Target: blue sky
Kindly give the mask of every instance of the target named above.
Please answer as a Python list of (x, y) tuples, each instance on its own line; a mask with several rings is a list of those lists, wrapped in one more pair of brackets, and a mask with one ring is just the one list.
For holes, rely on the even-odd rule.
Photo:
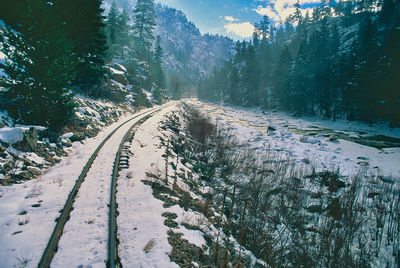
[[(294, 11), (293, 6), (297, 0), (157, 0), (155, 1), (183, 11), (191, 22), (192, 20), (202, 33), (222, 34), (230, 37), (236, 40), (250, 37), (254, 29), (253, 25), (261, 20), (263, 15), (267, 15), (272, 20), (276, 23), (283, 20)], [(321, 0), (300, 0), (304, 13)]]

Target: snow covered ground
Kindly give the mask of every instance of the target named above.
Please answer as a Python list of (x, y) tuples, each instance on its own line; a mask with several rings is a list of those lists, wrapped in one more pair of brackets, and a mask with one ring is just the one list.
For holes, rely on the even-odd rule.
[[(213, 118), (220, 124), (225, 124), (236, 131), (239, 139), (261, 149), (269, 147), (273, 150), (286, 153), (297, 161), (311, 161), (321, 168), (330, 168), (335, 170), (339, 167), (342, 174), (347, 175), (356, 173), (362, 168), (368, 167), (372, 171), (384, 176), (392, 176), (400, 178), (400, 147), (379, 149), (353, 142), (348, 140), (340, 139), (330, 141), (329, 135), (310, 135), (298, 134), (301, 132), (326, 130), (334, 134), (342, 134), (348, 137), (358, 137), (362, 136), (369, 137), (376, 135), (383, 135), (391, 137), (400, 138), (400, 128), (391, 129), (384, 126), (370, 126), (363, 123), (347, 121), (336, 121), (318, 120), (311, 118), (295, 118), (281, 113), (263, 112), (258, 109), (254, 109), (208, 104), (193, 100), (187, 100), (189, 104), (198, 108)], [(272, 126), (276, 130), (268, 132), (268, 126)]]
[[(296, 161), (303, 162), (307, 159), (321, 168), (340, 169), (342, 173), (352, 174), (367, 166), (372, 170), (386, 176), (400, 177), (400, 148), (390, 148), (378, 149), (342, 139), (334, 140), (325, 135), (300, 135), (298, 131), (329, 129), (333, 131), (341, 131), (347, 135), (385, 135), (400, 138), (400, 129), (375, 128), (361, 123), (317, 121), (308, 118), (300, 119), (277, 113), (264, 113), (259, 110), (206, 104), (195, 100), (187, 100), (188, 103), (202, 110), (215, 119), (218, 124), (234, 129), (238, 138), (251, 144), (253, 148), (262, 149), (269, 148), (278, 152), (286, 153)], [(62, 158), (61, 162), (48, 170), (38, 179), (10, 186), (0, 186), (0, 267), (36, 267), (55, 225), (55, 221), (84, 165), (101, 141), (116, 127), (131, 117), (124, 117), (119, 121), (107, 127), (94, 138), (72, 143), (68, 156)], [(168, 241), (168, 227), (164, 225), (163, 212), (176, 213), (178, 223), (196, 221), (197, 214), (192, 211), (185, 211), (177, 205), (169, 208), (163, 208), (163, 202), (153, 197), (151, 188), (140, 181), (147, 178), (145, 172), (151, 172), (164, 165), (162, 158), (165, 149), (160, 147), (158, 124), (166, 115), (178, 107), (174, 105), (166, 108), (149, 119), (136, 130), (130, 150), (133, 154), (129, 162), (129, 168), (120, 172), (117, 199), (119, 215), (117, 219), (118, 224), (119, 254), (123, 267), (178, 267), (170, 259), (171, 246)], [(115, 153), (124, 134), (140, 117), (120, 129), (105, 145), (99, 154), (82, 186), (71, 215), (71, 219), (66, 225), (60, 242), (58, 251), (53, 260), (52, 267), (104, 267), (107, 253), (107, 221), (110, 180)], [(191, 243), (200, 247), (205, 244), (202, 232), (181, 227), (179, 231)], [(140, 113), (149, 113), (149, 109)]]
[[(130, 168), (120, 173), (120, 177), (118, 181), (118, 190), (117, 199), (119, 215), (117, 219), (118, 224), (119, 250), (119, 256), (124, 267), (179, 267), (170, 261), (168, 254), (171, 250), (171, 246), (169, 245), (167, 232), (169, 228), (164, 225), (164, 219), (161, 215), (164, 210), (162, 201), (158, 200), (153, 197), (151, 187), (143, 184), (140, 180), (147, 179), (145, 173), (155, 168), (159, 161), (161, 161), (161, 156), (165, 151), (159, 147), (158, 128), (157, 130), (158, 123), (168, 111), (176, 109), (176, 105), (157, 114), (142, 124), (135, 133), (134, 139), (130, 150), (134, 155), (130, 160)], [(147, 252), (143, 251), (147, 244), (149, 244)]]
[[(122, 117), (118, 122), (107, 127), (94, 138), (79, 142), (74, 142), (67, 157), (63, 157), (61, 162), (48, 170), (39, 178), (25, 183), (9, 186), (0, 186), (0, 267), (36, 267), (55, 225), (55, 221), (64, 205), (69, 193), (87, 161), (101, 141), (120, 124), (133, 116)], [(127, 129), (140, 118), (134, 120), (119, 130), (100, 152), (98, 161), (94, 163), (92, 170), (82, 187), (82, 193), (77, 199), (76, 208), (72, 213), (73, 224), (66, 224), (65, 229), (65, 237), (61, 239), (59, 249), (54, 259), (55, 267), (75, 267), (80, 264), (91, 265), (95, 267), (104, 267), (104, 261), (106, 257), (107, 217), (107, 208), (109, 183), (105, 178), (111, 174), (112, 165), (119, 142)], [(85, 253), (72, 256), (76, 252)], [(148, 113), (150, 109), (139, 112)], [(95, 170), (102, 167), (101, 172)]]

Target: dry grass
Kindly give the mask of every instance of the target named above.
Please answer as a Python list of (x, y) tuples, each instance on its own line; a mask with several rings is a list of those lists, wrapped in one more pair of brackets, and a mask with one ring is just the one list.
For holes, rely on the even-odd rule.
[(36, 183), (34, 183), (33, 187), (31, 189), (28, 193), (26, 197), (25, 198), (25, 199), (34, 198), (42, 194), (42, 191), (41, 186)]
[(154, 244), (154, 239), (151, 239), (146, 245), (143, 249), (143, 250), (145, 253), (149, 253), (153, 247), (155, 243)]

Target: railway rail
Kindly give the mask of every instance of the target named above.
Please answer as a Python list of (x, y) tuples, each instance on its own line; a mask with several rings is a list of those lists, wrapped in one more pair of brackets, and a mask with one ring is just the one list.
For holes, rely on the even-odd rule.
[(99, 145), (89, 159), (68, 196), (67, 200), (56, 221), (56, 225), (52, 233), (45, 249), (38, 265), (39, 268), (45, 268), (49, 267), (54, 256), (57, 251), (58, 243), (62, 235), (65, 225), (68, 221), (80, 188), (86, 177), (92, 165), (99, 153), (106, 143), (121, 127), (138, 118), (141, 118), (131, 126), (124, 136), (121, 142), (115, 157), (111, 181), (110, 197), (108, 219), (108, 236), (107, 259), (107, 267), (113, 268), (116, 267), (120, 267), (120, 262), (118, 257), (117, 226), (116, 220), (118, 212), (116, 200), (118, 171), (128, 167), (129, 157), (128, 147), (126, 145), (127, 141), (131, 142), (136, 128), (140, 126), (145, 121), (166, 106), (155, 108), (149, 111), (143, 112), (133, 117), (122, 123), (111, 132)]

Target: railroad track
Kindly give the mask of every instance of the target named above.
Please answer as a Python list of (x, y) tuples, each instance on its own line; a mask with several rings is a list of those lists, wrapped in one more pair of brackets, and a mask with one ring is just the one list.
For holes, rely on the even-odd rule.
[(56, 225), (54, 229), (38, 265), (39, 268), (45, 268), (49, 267), (54, 256), (57, 251), (58, 243), (62, 235), (65, 225), (69, 219), (76, 198), (80, 188), (86, 177), (93, 163), (100, 151), (106, 143), (120, 128), (133, 120), (143, 116), (142, 118), (132, 125), (126, 133), (121, 142), (115, 157), (111, 181), (108, 221), (108, 233), (107, 267), (120, 267), (120, 264), (118, 256), (117, 239), (117, 226), (116, 222), (117, 212), (116, 195), (117, 189), (116, 189), (118, 173), (120, 170), (128, 167), (129, 159), (129, 147), (125, 144), (132, 141), (134, 135), (134, 131), (145, 121), (163, 108), (155, 108), (155, 109), (141, 113), (122, 123), (109, 134), (100, 144), (88, 160), (70, 193), (64, 206), (60, 213), (60, 215), (56, 220)]
[[(120, 267), (120, 261), (118, 255), (117, 226), (116, 219), (118, 214), (117, 209), (116, 197), (117, 189), (117, 182), (118, 174), (121, 169), (125, 169), (129, 167), (130, 145), (133, 139), (136, 129), (156, 112), (154, 112), (146, 116), (141, 119), (130, 128), (123, 138), (120, 144), (119, 149), (116, 155), (114, 162), (110, 194), (110, 202), (108, 228), (109, 232), (108, 241), (107, 266), (109, 268)], [(125, 144), (129, 142), (129, 146)]]

